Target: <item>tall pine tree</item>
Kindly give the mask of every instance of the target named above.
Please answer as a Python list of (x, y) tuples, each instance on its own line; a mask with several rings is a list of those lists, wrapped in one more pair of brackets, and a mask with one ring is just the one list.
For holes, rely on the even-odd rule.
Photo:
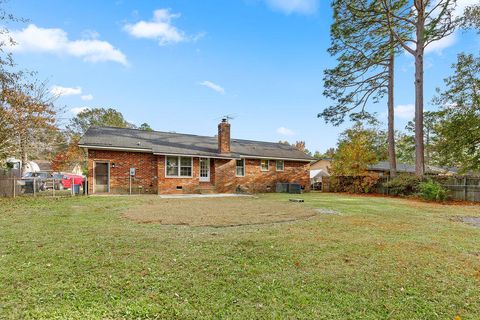
[(331, 28), (332, 45), (329, 49), (329, 53), (337, 58), (338, 63), (336, 67), (325, 71), (325, 88), (324, 95), (336, 103), (328, 107), (322, 112), (318, 116), (335, 125), (340, 125), (348, 114), (352, 121), (374, 118), (373, 114), (365, 109), (369, 102), (378, 103), (387, 93), (388, 127), (388, 146), (390, 165), (390, 172), (392, 176), (396, 175), (396, 165), (394, 119), (394, 64), (398, 46), (394, 37), (386, 21), (386, 15), (380, 2), (373, 0), (343, 0), (333, 2), (334, 16), (334, 22)]
[(383, 10), (386, 14), (386, 21), (392, 34), (402, 48), (414, 57), (415, 63), (415, 159), (416, 174), (422, 176), (425, 171), (424, 138), (424, 57), (425, 49), (431, 44), (453, 33), (459, 21), (453, 14), (457, 0), (379, 0), (382, 4)]

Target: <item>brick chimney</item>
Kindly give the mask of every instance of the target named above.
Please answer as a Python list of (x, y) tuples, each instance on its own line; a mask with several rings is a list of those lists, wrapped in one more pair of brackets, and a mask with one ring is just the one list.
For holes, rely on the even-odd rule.
[(218, 126), (218, 149), (219, 153), (224, 154), (229, 154), (230, 152), (230, 125), (227, 120), (226, 118), (223, 118), (221, 122)]

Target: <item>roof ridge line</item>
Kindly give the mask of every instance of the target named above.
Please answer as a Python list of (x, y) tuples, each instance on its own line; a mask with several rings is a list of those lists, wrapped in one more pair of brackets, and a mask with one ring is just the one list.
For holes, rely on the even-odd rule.
[[(216, 136), (211, 136), (183, 133), (176, 132), (160, 131), (156, 130), (148, 131), (136, 128), (126, 128), (110, 126), (92, 126), (88, 128), (108, 128), (124, 130), (140, 131), (141, 132), (150, 133), (152, 132), (164, 134), (172, 134), (191, 136), (197, 137), (206, 138), (216, 139)], [(232, 138), (231, 136), (230, 140), (253, 142), (268, 143), (289, 146), (293, 149), (296, 149), (292, 147), (294, 146), (289, 145), (279, 142), (266, 141), (256, 140), (237, 138)]]

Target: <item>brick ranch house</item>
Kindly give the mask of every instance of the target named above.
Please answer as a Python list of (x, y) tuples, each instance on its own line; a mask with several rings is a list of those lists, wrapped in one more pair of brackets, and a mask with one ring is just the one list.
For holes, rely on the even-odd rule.
[[(88, 152), (88, 190), (89, 194), (108, 193), (129, 193), (131, 182), (135, 187), (135, 192), (157, 194), (217, 192), (222, 193), (247, 192), (265, 192), (274, 191), (277, 182), (299, 183), (308, 192), (310, 188), (309, 169), (311, 157), (289, 145), (278, 143), (230, 139), (230, 124), (224, 119), (218, 126), (218, 137), (212, 137), (183, 134), (108, 127), (90, 127), (79, 142), (79, 146)], [(130, 178), (132, 167), (134, 176)]]

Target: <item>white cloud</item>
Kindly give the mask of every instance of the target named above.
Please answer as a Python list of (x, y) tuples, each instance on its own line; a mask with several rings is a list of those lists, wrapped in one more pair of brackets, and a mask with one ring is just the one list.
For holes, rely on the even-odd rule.
[(81, 87), (67, 87), (57, 86), (53, 86), (50, 90), (51, 93), (55, 96), (67, 96), (78, 95), (82, 93), (82, 91)]
[(59, 28), (41, 28), (31, 24), (22, 30), (15, 30), (11, 32), (11, 36), (17, 44), (11, 47), (11, 51), (26, 52), (35, 52), (44, 53), (63, 54), (72, 56), (83, 59), (84, 61), (97, 62), (111, 61), (126, 65), (128, 64), (126, 57), (123, 53), (108, 42), (90, 38), (91, 39), (70, 40), (67, 33), (63, 30)]
[[(443, 38), (428, 45), (425, 50), (426, 54), (430, 53), (434, 53), (441, 54), (443, 50), (454, 45), (457, 41), (458, 37), (456, 30), (455, 32)], [(462, 16), (466, 8), (470, 6), (478, 4), (478, 0), (457, 0), (455, 8), (453, 12), (453, 17), (456, 18)], [(436, 5), (439, 0), (432, 2), (432, 6)], [(439, 8), (436, 12), (440, 12)]]
[(225, 94), (225, 89), (219, 85), (207, 80), (200, 83), (199, 84), (199, 85), (204, 86), (221, 94)]
[(94, 98), (92, 94), (86, 94), (88, 95), (83, 95), (81, 96), (81, 100), (86, 101), (90, 101), (94, 99), (92, 98)]
[(457, 0), (455, 9), (454, 14), (457, 17), (462, 16), (466, 8), (474, 5), (478, 5), (478, 0)]
[(319, 0), (266, 0), (267, 5), (271, 7), (272, 9), (284, 12), (286, 14), (298, 13), (301, 14), (312, 14), (316, 12), (318, 8)]
[(79, 113), (89, 109), (90, 108), (84, 107), (76, 107), (69, 110), (75, 115), (79, 114)]
[(399, 118), (410, 120), (411, 120), (414, 118), (415, 112), (415, 108), (414, 104), (407, 104), (405, 105), (399, 105), (395, 107), (395, 116)]
[(153, 39), (158, 41), (159, 45), (161, 46), (189, 41), (197, 41), (203, 34), (192, 37), (187, 36), (185, 32), (172, 25), (172, 20), (180, 17), (180, 14), (176, 13), (171, 13), (169, 9), (159, 9), (154, 11), (152, 21), (140, 21), (134, 24), (128, 24), (124, 26), (124, 30), (131, 35), (137, 38)]
[(433, 42), (427, 46), (425, 50), (425, 54), (432, 53), (434, 53), (441, 54), (444, 49), (449, 47), (455, 44), (457, 40), (457, 33), (453, 33), (437, 41)]
[(291, 136), (295, 135), (295, 132), (292, 130), (284, 127), (281, 127), (277, 128), (276, 132), (281, 135), (286, 136)]

